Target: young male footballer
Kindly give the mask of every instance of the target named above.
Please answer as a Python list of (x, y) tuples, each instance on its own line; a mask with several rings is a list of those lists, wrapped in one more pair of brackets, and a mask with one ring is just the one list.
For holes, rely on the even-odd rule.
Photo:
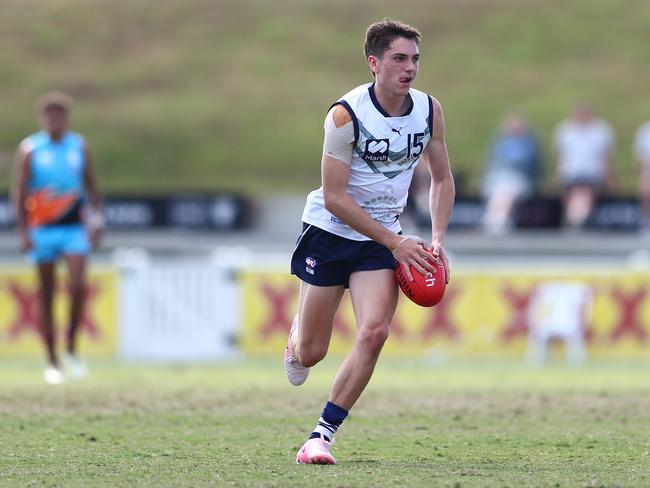
[[(398, 298), (394, 272), (397, 262), (425, 274), (434, 271), (430, 250), (449, 276), (449, 266), (444, 247), (445, 235), (453, 204), (455, 191), (446, 148), (443, 112), (438, 100), (412, 87), (419, 68), (419, 47), (421, 36), (418, 30), (400, 22), (387, 19), (369, 26), (365, 40), (365, 52), (374, 80), (350, 91), (332, 105), (325, 119), (322, 163), (322, 186), (308, 195), (302, 218), (303, 228), (292, 257), (291, 272), (301, 280), (299, 308), (290, 331), (284, 360), (287, 377), (293, 385), (303, 385), (311, 367), (323, 359), (327, 352), (332, 332), (333, 321), (345, 289), (349, 288), (358, 330), (354, 345), (337, 372), (325, 407), (313, 431), (297, 453), (296, 462), (307, 464), (336, 464), (330, 450), (334, 435), (367, 385), (388, 334)], [(432, 243), (430, 248), (420, 237), (402, 235), (399, 217), (405, 206), (414, 169), (419, 162), (427, 165), (431, 175), (430, 210), (432, 225)]]
[[(46, 348), (48, 365), (43, 377), (48, 384), (60, 384), (64, 379), (56, 346), (56, 334), (53, 321), (53, 299), (56, 288), (55, 264), (63, 256), (69, 272), (70, 307), (64, 361), (72, 377), (80, 378), (86, 375), (86, 366), (78, 356), (77, 339), (85, 298), (85, 277), (86, 259), (92, 246), (97, 245), (103, 225), (101, 210), (101, 200), (93, 170), (91, 155), (84, 138), (68, 129), (71, 100), (68, 96), (59, 92), (49, 92), (39, 100), (39, 120), (42, 130), (26, 138), (18, 147), (14, 195), (22, 250), (28, 252), (36, 265), (39, 278), (40, 314), (39, 318), (43, 340)], [(85, 223), (82, 210), (87, 201), (90, 206)]]

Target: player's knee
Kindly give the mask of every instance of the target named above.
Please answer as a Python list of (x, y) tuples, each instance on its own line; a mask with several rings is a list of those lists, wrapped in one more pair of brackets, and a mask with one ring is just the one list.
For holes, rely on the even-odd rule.
[(299, 341), (296, 351), (298, 359), (301, 365), (308, 367), (313, 366), (322, 360), (327, 355), (327, 345), (324, 345), (320, 342), (304, 336), (302, 336)]
[(327, 350), (319, 347), (306, 347), (298, 349), (298, 359), (301, 365), (307, 367), (311, 367), (315, 365), (319, 362), (326, 356)]
[(379, 322), (368, 324), (361, 327), (357, 339), (363, 346), (378, 354), (382, 348), (389, 335), (389, 324), (380, 320)]

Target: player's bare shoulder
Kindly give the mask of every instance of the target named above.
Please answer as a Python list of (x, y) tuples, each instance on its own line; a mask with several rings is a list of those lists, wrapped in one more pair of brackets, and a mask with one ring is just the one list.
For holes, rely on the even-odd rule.
[(34, 149), (34, 145), (31, 137), (27, 137), (21, 141), (16, 150), (15, 154), (17, 158), (23, 158), (31, 153)]
[(338, 104), (333, 107), (332, 112), (332, 118), (334, 123), (337, 128), (339, 128), (351, 122), (352, 122), (352, 117), (348, 110), (341, 104)]

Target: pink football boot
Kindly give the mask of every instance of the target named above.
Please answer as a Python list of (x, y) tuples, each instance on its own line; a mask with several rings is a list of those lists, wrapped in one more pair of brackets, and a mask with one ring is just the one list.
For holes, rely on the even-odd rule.
[(296, 458), (296, 464), (308, 464), (331, 465), (336, 464), (336, 461), (329, 451), (330, 447), (335, 441), (329, 442), (322, 436), (319, 438), (308, 439), (297, 453)]
[(287, 346), (284, 353), (284, 363), (286, 375), (290, 383), (295, 386), (300, 386), (305, 382), (309, 374), (309, 368), (301, 365), (294, 353), (293, 347), (291, 343), (291, 338), (298, 325), (298, 317), (297, 314), (294, 318), (292, 326), (290, 330)]

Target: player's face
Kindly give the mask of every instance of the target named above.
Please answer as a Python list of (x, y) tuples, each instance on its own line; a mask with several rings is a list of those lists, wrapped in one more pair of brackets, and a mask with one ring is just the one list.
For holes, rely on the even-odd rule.
[(419, 67), (419, 51), (418, 46), (414, 40), (398, 37), (392, 41), (390, 45), (381, 58), (377, 58), (373, 56), (369, 56), (369, 62), (371, 69), (376, 75), (376, 82), (380, 84), (396, 95), (406, 95), (411, 87), (417, 75)]
[(50, 106), (43, 111), (40, 117), (41, 124), (44, 130), (53, 135), (60, 135), (66, 130), (68, 118), (67, 115), (67, 111), (61, 107), (55, 106)]

